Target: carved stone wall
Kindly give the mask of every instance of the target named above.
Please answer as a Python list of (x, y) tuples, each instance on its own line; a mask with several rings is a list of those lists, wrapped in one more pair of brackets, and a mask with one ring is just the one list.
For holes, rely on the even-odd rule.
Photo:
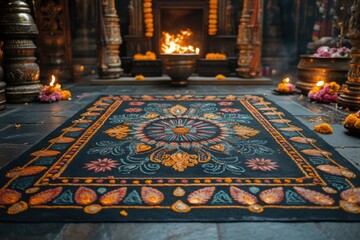
[(35, 1), (36, 19), (40, 34), (39, 45), (41, 75), (41, 79), (48, 80), (52, 74), (57, 76), (60, 81), (72, 79), (73, 74), (72, 63), (72, 49), (68, 8), (68, 0), (40, 0)]

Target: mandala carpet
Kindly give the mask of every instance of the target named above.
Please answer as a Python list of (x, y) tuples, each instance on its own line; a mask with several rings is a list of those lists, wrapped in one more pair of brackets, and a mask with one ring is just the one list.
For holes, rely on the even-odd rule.
[(102, 96), (8, 166), (0, 171), (0, 221), (45, 222), (92, 222), (165, 221), (307, 221), (317, 220), (360, 221), (360, 190), (359, 171), (331, 147), (287, 112), (265, 98), (258, 96)]

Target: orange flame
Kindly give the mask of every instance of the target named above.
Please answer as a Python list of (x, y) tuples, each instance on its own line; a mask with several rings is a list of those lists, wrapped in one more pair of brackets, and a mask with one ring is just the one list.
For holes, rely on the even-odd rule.
[(190, 53), (194, 53), (198, 54), (201, 50), (199, 48), (195, 48), (191, 45), (187, 45), (186, 42), (191, 35), (192, 37), (192, 32), (189, 30), (181, 30), (180, 33), (176, 34), (176, 35), (168, 33), (169, 32), (163, 32), (161, 48), (162, 52), (166, 54), (174, 54), (172, 53), (179, 54)]
[(290, 81), (290, 79), (288, 78), (284, 78), (283, 81), (283, 83), (289, 83)]
[(54, 86), (55, 80), (56, 80), (54, 75), (51, 76), (52, 79), (50, 83), (50, 86)]
[(322, 81), (318, 81), (316, 84), (317, 87), (320, 87), (324, 85), (324, 81), (320, 80)]

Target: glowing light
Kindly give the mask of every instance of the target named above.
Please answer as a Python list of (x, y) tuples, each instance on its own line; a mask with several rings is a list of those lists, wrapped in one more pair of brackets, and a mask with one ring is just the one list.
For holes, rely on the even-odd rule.
[(316, 84), (317, 87), (320, 87), (324, 85), (324, 81), (318, 81)]
[(288, 78), (284, 78), (283, 81), (283, 83), (289, 83), (290, 81), (290, 79)]
[(55, 80), (56, 80), (54, 75), (51, 76), (52, 79), (50, 83), (50, 86), (54, 86)]
[(199, 54), (200, 50), (199, 48), (194, 48), (194, 46), (187, 44), (187, 41), (192, 34), (193, 33), (189, 30), (181, 30), (180, 33), (175, 34), (171, 34), (167, 32), (163, 32), (162, 35), (162, 40), (161, 49), (163, 53), (167, 54), (171, 54), (176, 53), (174, 54), (194, 53)]

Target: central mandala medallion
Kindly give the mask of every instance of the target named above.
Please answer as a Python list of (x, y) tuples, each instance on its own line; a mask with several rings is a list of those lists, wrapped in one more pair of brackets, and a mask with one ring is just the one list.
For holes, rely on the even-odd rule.
[(135, 136), (140, 137), (142, 141), (153, 143), (155, 142), (161, 145), (170, 144), (174, 146), (179, 145), (190, 145), (195, 143), (207, 145), (209, 143), (221, 142), (228, 134), (228, 129), (221, 123), (213, 120), (209, 120), (201, 118), (181, 116), (182, 117), (176, 117), (160, 118), (141, 123), (135, 128), (136, 132)]
[(172, 130), (175, 134), (182, 135), (183, 135), (189, 132), (190, 130), (189, 128), (180, 126), (178, 126), (172, 129)]

